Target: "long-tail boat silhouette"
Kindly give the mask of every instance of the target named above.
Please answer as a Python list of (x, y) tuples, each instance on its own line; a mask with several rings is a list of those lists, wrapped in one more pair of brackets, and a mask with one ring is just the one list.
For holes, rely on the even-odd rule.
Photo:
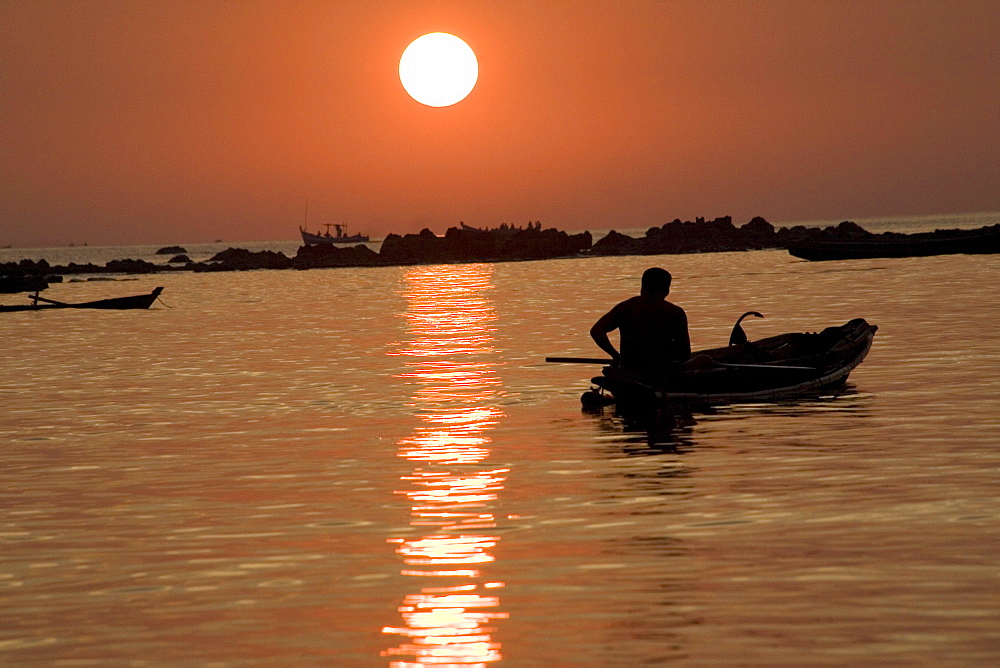
[(148, 309), (161, 293), (164, 287), (156, 287), (151, 293), (139, 295), (105, 299), (79, 303), (67, 303), (39, 296), (37, 292), (29, 297), (33, 304), (25, 305), (0, 306), (0, 312), (26, 311), (56, 309), (94, 309), (115, 310)]
[(889, 233), (857, 239), (820, 239), (789, 244), (787, 250), (793, 256), (812, 261), (881, 258), (916, 257), (952, 254), (987, 254), (1000, 253), (1000, 224), (975, 230), (945, 230), (929, 233), (907, 234)]

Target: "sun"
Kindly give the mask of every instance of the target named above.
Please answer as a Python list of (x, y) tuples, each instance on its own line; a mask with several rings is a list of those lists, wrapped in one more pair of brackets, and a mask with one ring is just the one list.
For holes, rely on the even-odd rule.
[(462, 39), (447, 33), (437, 32), (424, 35), (413, 41), (403, 52), (399, 66), (399, 76), (404, 89), (416, 101), (431, 107), (444, 107), (453, 105), (467, 97), (475, 86), (478, 78), (478, 62), (472, 49)]

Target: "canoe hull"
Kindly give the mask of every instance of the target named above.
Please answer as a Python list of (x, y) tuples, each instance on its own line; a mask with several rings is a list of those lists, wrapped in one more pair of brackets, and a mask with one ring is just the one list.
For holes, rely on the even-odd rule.
[(612, 367), (605, 367), (601, 376), (592, 379), (597, 386), (612, 396), (619, 407), (648, 409), (680, 405), (766, 401), (805, 394), (842, 384), (869, 353), (877, 327), (857, 318), (840, 327), (829, 328), (820, 334), (786, 334), (746, 344), (696, 352), (693, 356), (705, 356), (706, 368), (681, 372), (664, 378), (643, 378)]

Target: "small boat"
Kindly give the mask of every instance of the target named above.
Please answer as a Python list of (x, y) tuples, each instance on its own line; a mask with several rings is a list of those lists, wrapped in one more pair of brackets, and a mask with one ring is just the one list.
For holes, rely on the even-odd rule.
[(115, 298), (79, 303), (68, 303), (41, 297), (37, 293), (31, 296), (33, 303), (29, 305), (0, 306), (0, 312), (28, 311), (48, 309), (96, 309), (115, 310), (148, 309), (161, 293), (164, 287), (156, 287), (151, 293), (147, 294)]
[[(324, 245), (344, 243), (361, 243), (369, 241), (368, 235), (348, 235), (346, 225), (340, 224), (325, 224), (326, 232), (322, 234), (318, 232), (314, 234), (307, 232), (301, 225), (299, 229), (304, 243), (311, 245)], [(335, 227), (335, 233), (331, 234), (329, 227)]]
[(814, 261), (856, 259), (914, 257), (954, 254), (987, 254), (1000, 252), (1000, 224), (975, 230), (955, 230), (916, 234), (884, 234), (856, 240), (823, 240), (805, 241), (789, 245), (787, 249), (792, 256)]
[[(659, 378), (653, 378), (606, 365), (601, 375), (591, 379), (597, 387), (584, 394), (582, 400), (585, 406), (591, 407), (616, 403), (619, 410), (653, 410), (666, 407), (771, 400), (810, 393), (843, 383), (853, 369), (861, 363), (870, 350), (877, 327), (859, 318), (840, 326), (830, 327), (818, 333), (787, 333), (751, 342), (741, 342), (735, 326), (731, 346), (694, 352), (689, 367)], [(577, 358), (547, 358), (547, 361), (585, 361)]]

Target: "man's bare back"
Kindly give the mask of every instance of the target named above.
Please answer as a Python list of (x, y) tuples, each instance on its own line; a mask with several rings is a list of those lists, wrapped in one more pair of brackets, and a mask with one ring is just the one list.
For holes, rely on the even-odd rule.
[[(665, 270), (654, 268), (644, 272), (641, 294), (619, 303), (597, 321), (591, 329), (591, 336), (600, 347), (611, 355), (615, 363), (626, 369), (644, 373), (664, 373), (688, 360), (691, 353), (687, 319), (684, 309), (665, 300), (669, 292), (670, 276)], [(615, 349), (607, 335), (615, 329), (619, 329), (621, 352)]]

